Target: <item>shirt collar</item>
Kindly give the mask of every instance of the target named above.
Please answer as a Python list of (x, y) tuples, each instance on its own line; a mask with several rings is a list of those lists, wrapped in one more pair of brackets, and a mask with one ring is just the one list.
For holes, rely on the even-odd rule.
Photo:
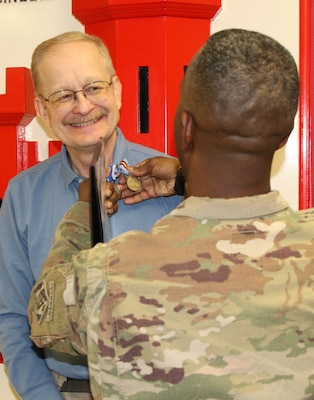
[(61, 152), (62, 173), (64, 184), (67, 189), (73, 181), (77, 181), (75, 182), (80, 183), (86, 178), (80, 176), (73, 171), (70, 164), (68, 156), (68, 152), (65, 145), (62, 145)]
[(189, 197), (174, 210), (171, 213), (171, 215), (182, 216), (189, 216), (198, 219), (202, 219), (206, 218), (211, 219), (244, 219), (266, 215), (281, 211), (289, 207), (288, 204), (278, 191), (273, 191), (265, 194), (254, 196), (235, 198), (228, 199), (220, 198), (194, 197)]
[(113, 164), (120, 163), (126, 156), (128, 152), (128, 143), (125, 138), (120, 128), (118, 127), (117, 126), (116, 132), (117, 138), (116, 136), (116, 141), (114, 150), (113, 155)]
[[(64, 184), (67, 189), (70, 184), (74, 181), (81, 183), (85, 178), (77, 174), (73, 171), (69, 162), (68, 153), (65, 145), (62, 145), (61, 152), (62, 172)], [(116, 130), (117, 138), (114, 152), (113, 163), (120, 162), (124, 158), (128, 148), (127, 143), (119, 127), (118, 126)]]

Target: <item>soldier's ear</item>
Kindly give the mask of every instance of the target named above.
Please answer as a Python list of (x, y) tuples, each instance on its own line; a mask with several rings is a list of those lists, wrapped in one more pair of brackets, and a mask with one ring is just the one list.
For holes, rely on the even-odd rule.
[(289, 134), (285, 136), (281, 141), (278, 147), (278, 149), (282, 148), (287, 142), (290, 135), (291, 134)]
[(181, 134), (181, 141), (182, 151), (184, 152), (188, 152), (192, 150), (193, 148), (194, 139), (193, 135), (195, 126), (194, 118), (193, 117), (189, 112), (185, 111), (183, 111), (181, 117), (181, 127), (182, 125)]

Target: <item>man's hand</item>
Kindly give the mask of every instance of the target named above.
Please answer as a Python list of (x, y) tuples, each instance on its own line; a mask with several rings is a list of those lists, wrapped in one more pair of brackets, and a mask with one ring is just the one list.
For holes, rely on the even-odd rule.
[(90, 180), (91, 179), (87, 178), (79, 185), (78, 194), (78, 200), (81, 201), (90, 202)]
[[(103, 205), (107, 214), (107, 215), (111, 216), (115, 214), (118, 210), (118, 201), (121, 197), (120, 185), (116, 185), (110, 182), (106, 182), (106, 187), (104, 203)], [(90, 202), (90, 181), (88, 177), (80, 184), (78, 192), (79, 201), (83, 201)]]
[(115, 184), (110, 182), (106, 182), (105, 200), (104, 204), (105, 210), (108, 216), (111, 216), (115, 214), (118, 210), (118, 200), (120, 200), (122, 192), (121, 193), (120, 185)]
[(120, 177), (120, 184), (122, 191), (122, 197), (124, 200), (125, 204), (134, 204), (152, 198), (164, 196), (170, 196), (175, 194), (174, 188), (177, 172), (180, 165), (178, 160), (176, 159), (158, 156), (143, 161), (133, 167), (129, 166), (126, 167), (130, 173), (140, 179), (142, 187), (141, 191), (133, 192), (127, 188), (125, 179)]

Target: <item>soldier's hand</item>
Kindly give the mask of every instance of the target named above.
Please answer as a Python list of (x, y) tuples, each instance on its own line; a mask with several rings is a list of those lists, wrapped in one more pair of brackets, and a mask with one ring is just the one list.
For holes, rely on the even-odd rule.
[[(131, 166), (127, 166), (128, 171), (134, 176), (140, 178), (142, 189), (136, 192), (127, 189), (126, 185), (123, 186), (122, 194), (125, 204), (133, 204), (152, 198), (164, 196), (170, 196), (175, 194), (174, 187), (178, 169), (180, 165), (178, 159), (159, 156), (157, 157), (149, 158), (132, 167)], [(120, 184), (124, 184), (124, 180), (120, 180)]]

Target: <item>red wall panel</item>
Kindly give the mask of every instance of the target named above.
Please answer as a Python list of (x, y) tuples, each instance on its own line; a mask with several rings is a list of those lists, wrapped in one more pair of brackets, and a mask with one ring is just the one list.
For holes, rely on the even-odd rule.
[(299, 208), (302, 209), (314, 206), (314, 195), (313, 191), (314, 183), (313, 165), (314, 161), (313, 154), (313, 133), (312, 129), (314, 114), (313, 104), (314, 96), (314, 26), (313, 22), (314, 10), (314, 4), (313, 0), (300, 0), (300, 64), (299, 68), (300, 74), (300, 112), (299, 116), (300, 136), (300, 147), (299, 168), (300, 172), (299, 183)]
[[(72, 0), (73, 15), (85, 25), (86, 32), (101, 37), (108, 47), (118, 74), (123, 86), (123, 98), (120, 125), (127, 138), (138, 143), (175, 155), (175, 149), (173, 137), (173, 125), (174, 115), (179, 95), (179, 86), (184, 72), (184, 68), (189, 62), (191, 57), (210, 34), (210, 20), (217, 12), (222, 4), (220, 0), (179, 1), (175, 0), (154, 1), (140, 0), (135, 1), (111, 0), (106, 1), (94, 0), (87, 2), (80, 0)], [(139, 116), (139, 95), (140, 81), (138, 77), (138, 68), (143, 66), (148, 67), (148, 132), (141, 132)]]
[(23, 169), (36, 163), (36, 143), (25, 142), (25, 128), (31, 121), (35, 114), (33, 103), (33, 90), (29, 70), (25, 68), (8, 68), (6, 71), (6, 93), (0, 96), (0, 138), (1, 142), (0, 149), (0, 161), (1, 165), (0, 186), (0, 197), (2, 198), (9, 179)]

